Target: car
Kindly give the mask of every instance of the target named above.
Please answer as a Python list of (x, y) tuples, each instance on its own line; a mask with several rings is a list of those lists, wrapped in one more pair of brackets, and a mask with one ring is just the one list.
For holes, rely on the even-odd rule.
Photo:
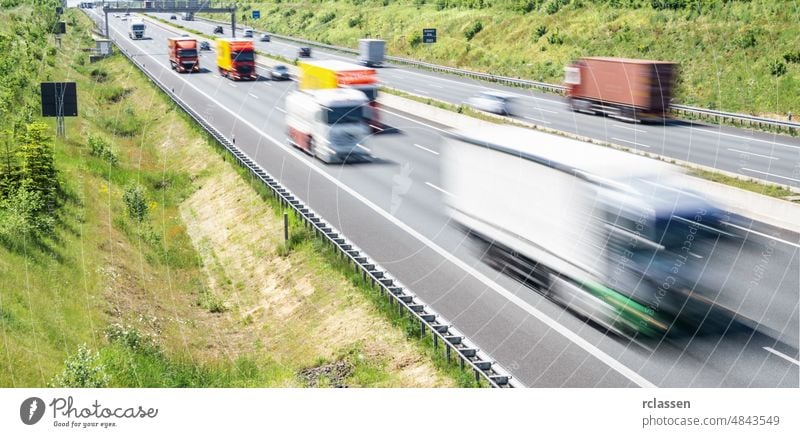
[(128, 17), (127, 16), (123, 16), (122, 18), (121, 16), (121, 21), (127, 21), (128, 19)]
[(176, 15), (172, 15), (168, 18), (171, 20), (177, 20), (177, 16)]
[(184, 37), (189, 37), (191, 36), (187, 33), (183, 33), (179, 36)]
[(113, 16), (116, 18), (119, 18), (120, 16), (120, 15), (115, 13)]
[(271, 40), (271, 38), (269, 34), (265, 33), (260, 35), (260, 41), (265, 42), (270, 42)]
[(211, 50), (210, 45), (208, 41), (201, 41), (199, 45), (200, 50), (203, 51), (209, 51)]
[(213, 31), (214, 34), (224, 34), (224, 31), (222, 26), (216, 26)]
[(309, 47), (300, 47), (298, 50), (298, 56), (301, 57), (311, 57), (311, 48)]
[(484, 91), (466, 100), (466, 103), (475, 109), (501, 115), (512, 116), (517, 113), (517, 100), (515, 96), (497, 91)]
[(254, 35), (253, 29), (247, 28), (249, 29), (245, 29), (243, 33), (243, 36), (247, 38), (252, 38)]
[(284, 65), (279, 64), (270, 69), (269, 75), (272, 80), (291, 80), (288, 67)]

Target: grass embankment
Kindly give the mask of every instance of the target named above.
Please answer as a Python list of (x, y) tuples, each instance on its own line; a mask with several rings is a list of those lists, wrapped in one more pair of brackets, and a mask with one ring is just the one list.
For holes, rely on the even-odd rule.
[(0, 345), (0, 386), (236, 387), (241, 386), (438, 386), (471, 385), (470, 377), (432, 354), (408, 322), (397, 316), (316, 242), (296, 226), (289, 249), (282, 247), (281, 213), (273, 202), (264, 202), (263, 189), (254, 190), (216, 146), (120, 54), (90, 65), (83, 49), (92, 46), (88, 18), (76, 10), (66, 12), (70, 29), (54, 62), (42, 63), (40, 77), (77, 82), (80, 117), (67, 119), (67, 138), (55, 140), (55, 162), (66, 194), (58, 211), (55, 236), (49, 246), (0, 247)]
[[(330, 1), (295, 0), (240, 0), (238, 22), (260, 29), (355, 48), (359, 38), (366, 36), (385, 38), (389, 54), (498, 74), (561, 84), (564, 65), (581, 56), (615, 56), (677, 61), (681, 64), (682, 75), (676, 94), (681, 103), (714, 109), (785, 118), (787, 112), (800, 113), (800, 49), (796, 43), (800, 29), (800, 4), (793, 0), (707, 1), (673, 0), (517, 0), (495, 1), (471, 0), (341, 0)], [(421, 28), (438, 28), (438, 42), (430, 45), (421, 43)], [(250, 16), (253, 9), (260, 10), (262, 19), (252, 20)]]

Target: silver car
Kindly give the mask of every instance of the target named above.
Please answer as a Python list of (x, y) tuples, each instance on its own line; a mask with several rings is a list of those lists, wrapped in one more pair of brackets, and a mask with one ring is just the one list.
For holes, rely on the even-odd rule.
[(517, 112), (517, 100), (515, 96), (497, 91), (484, 91), (468, 99), (466, 103), (475, 109), (501, 115), (514, 116)]

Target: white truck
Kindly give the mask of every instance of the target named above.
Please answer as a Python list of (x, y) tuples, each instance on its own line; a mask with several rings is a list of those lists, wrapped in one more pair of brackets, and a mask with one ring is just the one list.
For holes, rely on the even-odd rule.
[(719, 290), (706, 283), (703, 267), (717, 240), (729, 235), (719, 229), (721, 213), (699, 195), (681, 189), (683, 175), (674, 166), (637, 155), (553, 135), (520, 128), (490, 127), (452, 132), (442, 149), (442, 180), (449, 217), (478, 242), (480, 256), (487, 264), (529, 285), (571, 311), (618, 334), (658, 338), (667, 333), (685, 333), (697, 328), (702, 319), (706, 328), (719, 329), (734, 316), (712, 303)]
[(130, 21), (129, 30), (129, 37), (132, 39), (143, 39), (145, 34), (145, 29), (146, 27), (144, 22), (141, 18), (137, 18)]
[(364, 108), (368, 107), (369, 102), (364, 93), (354, 89), (323, 89), (319, 90), (295, 91), (288, 95), (286, 101), (286, 116), (289, 143), (328, 163), (370, 159), (369, 150), (360, 143), (371, 133), (364, 115)]
[(380, 67), (384, 61), (385, 53), (385, 41), (378, 39), (359, 39), (359, 63), (368, 67)]

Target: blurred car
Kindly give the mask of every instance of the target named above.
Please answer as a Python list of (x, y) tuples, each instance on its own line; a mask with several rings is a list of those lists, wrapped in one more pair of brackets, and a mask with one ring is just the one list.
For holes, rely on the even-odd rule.
[(261, 34), (260, 39), (259, 37), (260, 41), (265, 42), (270, 42), (271, 40), (271, 38), (269, 34), (263, 33), (265, 34)]
[(115, 18), (119, 18), (121, 16), (119, 14), (115, 14), (113, 15)]
[(289, 71), (287, 66), (283, 65), (277, 65), (270, 70), (269, 75), (272, 80), (290, 80), (291, 78)]
[(210, 45), (208, 41), (201, 41), (199, 45), (200, 50), (203, 51), (209, 51), (211, 50)]
[(213, 31), (214, 34), (224, 34), (224, 31), (222, 26), (216, 26)]
[(127, 21), (128, 19), (128, 17), (126, 16), (122, 16), (121, 19), (121, 21)]
[(168, 18), (171, 20), (177, 20), (177, 16), (176, 15), (172, 15)]
[(466, 100), (466, 103), (475, 109), (496, 114), (510, 116), (517, 113), (517, 104), (515, 96), (497, 91), (484, 91)]
[(309, 47), (300, 47), (298, 50), (298, 56), (308, 58), (306, 57), (311, 57), (311, 48)]
[(244, 30), (243, 36), (247, 38), (252, 38), (254, 35), (253, 29), (252, 29), (249, 28)]

